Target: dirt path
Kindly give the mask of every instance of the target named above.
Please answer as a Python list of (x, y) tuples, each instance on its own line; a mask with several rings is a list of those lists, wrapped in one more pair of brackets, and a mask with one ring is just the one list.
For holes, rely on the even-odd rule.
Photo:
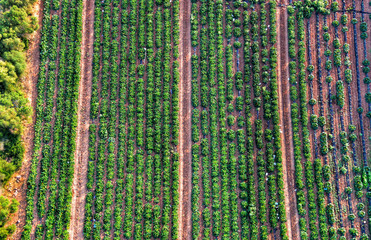
[[(288, 65), (289, 61), (288, 54), (287, 23), (287, 17), (288, 19), (286, 8), (279, 8), (277, 12), (278, 16), (277, 23), (278, 29), (277, 34), (278, 43), (277, 47), (278, 59), (278, 93), (279, 97), (280, 111), (281, 138), (283, 162), (285, 205), (287, 217), (287, 231), (289, 239), (300, 239), (298, 224), (299, 217), (296, 209), (295, 182), (295, 172), (293, 150), (292, 133), (291, 120), (289, 84), (288, 79), (289, 75), (288, 70)], [(281, 3), (286, 5), (286, 0), (282, 0)]]
[(180, 191), (179, 218), (179, 239), (186, 240), (191, 239), (192, 234), (191, 233), (191, 179), (192, 174), (191, 163), (191, 85), (191, 49), (190, 26), (191, 2), (186, 0), (180, 0), (180, 35), (181, 33), (179, 48), (180, 58), (180, 84), (179, 88), (180, 100), (180, 140), (179, 151), (180, 155), (179, 178), (180, 183), (179, 185)]
[(94, 28), (94, 1), (85, 0), (83, 4), (83, 11), (82, 16), (83, 20), (82, 33), (82, 42), (81, 49), (82, 53), (81, 70), (81, 77), (79, 89), (78, 108), (78, 120), (75, 158), (74, 177), (72, 192), (73, 196), (71, 206), (70, 239), (83, 239), (84, 218), (85, 206), (87, 175), (88, 162), (89, 156), (88, 152), (89, 144), (89, 129), (90, 109), (90, 105), (92, 81), (92, 62), (93, 50)]

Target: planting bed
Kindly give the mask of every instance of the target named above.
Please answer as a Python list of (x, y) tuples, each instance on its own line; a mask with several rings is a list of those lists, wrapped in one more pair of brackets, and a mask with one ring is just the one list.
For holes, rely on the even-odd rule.
[(261, 1), (257, 3), (237, 1), (192, 1), (191, 24), (192, 66), (192, 196), (192, 239), (207, 238), (234, 239), (257, 239), (278, 238), (287, 239), (284, 194), (278, 103), (277, 66), (277, 42), (276, 17), (277, 3), (273, 1)]
[(37, 239), (68, 238), (68, 230), (70, 219), (71, 187), (73, 179), (74, 165), (74, 155), (77, 119), (77, 102), (80, 68), (81, 19), (82, 1), (70, 0), (72, 1), (45, 1), (44, 5), (40, 47), (40, 61), (39, 78), (37, 84), (37, 96), (35, 114), (35, 133), (31, 168), (27, 184), (27, 196), (26, 219), (22, 239)]
[(179, 176), (178, 171), (179, 162), (178, 149), (178, 90), (179, 76), (178, 67), (179, 15), (179, 1), (167, 1), (123, 0), (103, 1), (97, 0), (95, 4), (94, 17), (94, 40), (90, 118), (89, 154), (87, 176), (87, 191), (85, 207), (84, 239), (150, 239), (154, 238), (169, 239), (177, 239), (178, 235)]
[(299, 1), (291, 2), (287, 9), (288, 13), (289, 73), (291, 116), (294, 149), (295, 173), (295, 190), (297, 197), (297, 209), (299, 216), (299, 227), (301, 238), (322, 239), (349, 239), (357, 236), (368, 240), (369, 230), (367, 212), (369, 205), (367, 198), (369, 171), (368, 167), (369, 131), (364, 130), (369, 128), (369, 107), (364, 98), (367, 88), (368, 61), (363, 61), (366, 57), (367, 39), (367, 26), (370, 22), (364, 16), (364, 2), (344, 1), (330, 1), (328, 6), (315, 5), (311, 7)]

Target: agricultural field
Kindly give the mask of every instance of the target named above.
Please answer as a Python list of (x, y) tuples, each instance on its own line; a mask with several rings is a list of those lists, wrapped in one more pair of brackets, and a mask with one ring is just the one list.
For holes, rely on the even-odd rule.
[(367, 216), (369, 189), (366, 182), (370, 180), (368, 164), (369, 156), (370, 119), (369, 78), (369, 60), (367, 60), (367, 52), (369, 48), (368, 28), (369, 22), (365, 15), (365, 1), (331, 1), (327, 7), (319, 5), (310, 8), (299, 2), (291, 2), (287, 10), (289, 73), (288, 77), (289, 99), (293, 148), (293, 159), (295, 171), (295, 190), (300, 238), (321, 239), (348, 239), (355, 238), (368, 239), (369, 223)]
[(286, 216), (284, 199), (282, 159), (278, 104), (277, 55), (277, 20), (276, 15), (277, 3), (273, 1), (261, 1), (257, 3), (237, 1), (210, 1), (193, 1), (191, 8), (192, 80), (192, 181), (192, 239), (207, 238), (234, 239), (266, 239), (275, 237), (287, 239), (285, 222)]
[[(371, 2), (367, 0), (78, 0), (11, 1), (4, 0), (0, 5), (10, 11), (0, 15), (0, 180), (1, 205), (0, 239), (6, 239), (14, 233), (12, 239), (217, 239), (230, 240), (369, 239), (371, 227), (371, 152), (371, 82), (370, 77), (371, 35)], [(26, 92), (21, 87), (28, 78), (30, 86)], [(24, 19), (25, 24), (16, 27), (15, 20)], [(20, 6), (25, 13), (17, 12)]]
[(74, 165), (74, 156), (78, 107), (77, 100), (80, 75), (80, 50), (82, 18), (82, 1), (76, 0), (64, 1), (44, 1), (43, 17), (40, 44), (40, 66), (37, 84), (37, 96), (35, 112), (33, 151), (29, 176), (27, 182), (26, 209), (25, 224), (23, 228), (22, 239), (44, 239), (68, 238), (68, 230), (70, 219), (71, 195), (72, 197), (71, 186), (73, 181)]
[(178, 114), (179, 110), (178, 101), (179, 65), (177, 60), (179, 36), (179, 2), (133, 0), (125, 1), (97, 1), (95, 2), (94, 21), (94, 43), (91, 104), (90, 113), (89, 158), (87, 174), (87, 191), (85, 207), (84, 239), (149, 239), (153, 238), (170, 239), (178, 239), (178, 207), (179, 203), (178, 184), (178, 176), (179, 156), (177, 148), (178, 142)]

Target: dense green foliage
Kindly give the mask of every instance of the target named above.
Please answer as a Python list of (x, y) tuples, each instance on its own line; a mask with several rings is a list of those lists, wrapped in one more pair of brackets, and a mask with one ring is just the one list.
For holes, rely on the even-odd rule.
[(21, 78), (24, 74), (26, 67), (26, 56), (25, 52), (28, 47), (28, 41), (29, 35), (37, 29), (38, 25), (35, 17), (32, 17), (31, 8), (34, 1), (24, 0), (16, 2), (5, 0), (0, 3), (0, 103), (0, 185), (8, 181), (13, 172), (21, 166), (24, 153), (24, 147), (21, 138), (25, 124), (31, 115), (31, 109), (22, 87)]
[(177, 151), (179, 122), (178, 117), (178, 86), (179, 80), (178, 63), (179, 15), (179, 1), (127, 0), (97, 1), (95, 3), (93, 73), (93, 81), (90, 118), (91, 116), (90, 135), (87, 192), (85, 211), (84, 238), (89, 239), (127, 239), (178, 239), (178, 212), (179, 198), (178, 155)]
[(279, 123), (277, 83), (276, 20), (276, 1), (262, 1), (258, 2), (209, 0), (194, 1), (192, 3), (191, 21), (192, 67), (192, 172), (192, 238), (249, 239), (265, 239), (273, 235), (282, 239), (287, 239), (286, 226), (286, 216), (284, 202), (280, 130)]
[[(30, 118), (32, 112), (23, 89), (21, 78), (25, 75), (26, 65), (26, 51), (28, 47), (29, 36), (38, 28), (37, 19), (32, 16), (31, 8), (35, 1), (31, 0), (13, 1), (9, 0), (5, 0), (0, 2), (0, 104), (0, 188), (8, 181), (14, 172), (20, 168), (23, 160), (24, 152), (24, 146), (22, 141), (22, 137), (24, 126)], [(8, 219), (9, 215), (17, 210), (18, 203), (13, 199), (10, 205), (8, 200), (0, 195), (0, 239), (5, 239), (15, 231), (15, 225), (4, 227)]]
[(14, 232), (16, 228), (15, 223), (10, 225), (6, 223), (10, 220), (9, 219), (13, 213), (17, 212), (19, 204), (18, 200), (13, 199), (10, 201), (4, 197), (0, 195), (0, 239), (3, 240), (8, 239)]
[[(42, 24), (40, 47), (40, 63), (39, 76), (37, 84), (36, 117), (34, 142), (31, 167), (27, 184), (27, 196), (26, 221), (22, 237), (24, 239), (39, 239), (44, 236), (49, 239), (55, 238), (68, 239), (68, 231), (70, 219), (70, 209), (72, 194), (71, 188), (74, 170), (74, 159), (77, 119), (77, 100), (80, 77), (80, 56), (82, 17), (82, 0), (63, 0), (59, 2), (44, 1), (44, 10)], [(34, 219), (42, 219), (38, 224), (35, 231)]]

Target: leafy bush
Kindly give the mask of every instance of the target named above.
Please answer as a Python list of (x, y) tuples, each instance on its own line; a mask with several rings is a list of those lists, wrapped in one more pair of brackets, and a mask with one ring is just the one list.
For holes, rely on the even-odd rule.
[(4, 197), (0, 195), (0, 239), (4, 239), (3, 240), (7, 239), (15, 232), (16, 228), (15, 224), (9, 225), (6, 223), (10, 220), (10, 215), (18, 211), (19, 202), (15, 199), (13, 199), (10, 201)]

